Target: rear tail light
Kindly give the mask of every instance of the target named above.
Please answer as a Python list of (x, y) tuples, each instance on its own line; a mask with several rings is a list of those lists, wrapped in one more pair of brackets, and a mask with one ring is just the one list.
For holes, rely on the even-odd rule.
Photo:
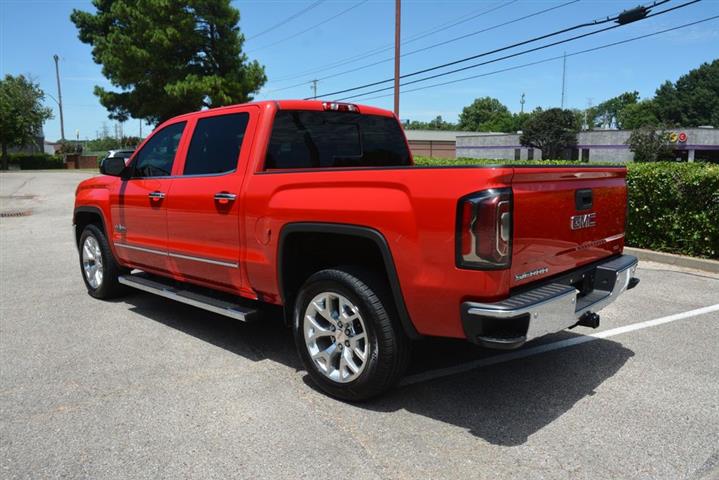
[(359, 109), (356, 105), (352, 104), (345, 103), (327, 102), (323, 102), (322, 106), (325, 111), (331, 111), (348, 112), (359, 113)]
[(462, 268), (485, 269), (497, 269), (509, 267), (511, 263), (512, 247), (512, 193), (510, 188), (481, 191), (464, 197), (459, 201), (457, 219), (457, 249), (456, 258), (458, 267)]

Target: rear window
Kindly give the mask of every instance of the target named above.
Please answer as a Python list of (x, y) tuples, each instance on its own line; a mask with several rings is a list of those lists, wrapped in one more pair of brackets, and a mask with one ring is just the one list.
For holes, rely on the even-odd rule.
[(343, 167), (390, 166), (403, 166), (410, 165), (410, 155), (400, 126), (394, 118), (345, 112), (303, 111), (283, 110), (276, 113), (265, 165), (265, 169), (287, 169)]

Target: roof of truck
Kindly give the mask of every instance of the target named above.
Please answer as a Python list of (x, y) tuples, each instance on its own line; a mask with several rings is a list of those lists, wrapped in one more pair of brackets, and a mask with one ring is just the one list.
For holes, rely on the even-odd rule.
[(209, 111), (219, 111), (225, 109), (229, 109), (241, 105), (256, 105), (262, 107), (273, 105), (282, 110), (313, 110), (320, 111), (324, 110), (323, 105), (327, 103), (352, 104), (358, 107), (360, 114), (366, 114), (392, 117), (395, 115), (391, 111), (367, 105), (363, 105), (350, 102), (340, 102), (328, 100), (309, 100), (287, 99), (285, 100), (267, 100), (230, 105), (186, 114), (181, 116), (190, 116), (196, 113), (203, 113)]

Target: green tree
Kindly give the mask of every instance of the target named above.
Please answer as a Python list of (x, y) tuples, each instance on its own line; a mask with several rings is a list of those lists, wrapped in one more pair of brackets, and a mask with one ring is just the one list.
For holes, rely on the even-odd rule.
[(41, 135), (43, 123), (52, 117), (52, 110), (43, 106), (44, 92), (33, 82), (22, 75), (17, 76), (7, 75), (0, 82), (0, 140), (2, 151), (2, 161), (1, 166), (2, 170), (8, 170), (8, 148), (16, 146), (20, 147), (34, 142), (37, 136)]
[(124, 136), (120, 138), (116, 138), (108, 135), (107, 136), (95, 138), (86, 142), (84, 146), (85, 150), (95, 152), (101, 152), (115, 149), (130, 148), (136, 148), (142, 140), (138, 137), (134, 136)]
[(520, 113), (513, 113), (511, 116), (511, 121), (509, 124), (509, 128), (502, 131), (510, 133), (515, 133), (523, 130), (526, 122), (532, 117), (533, 113), (522, 112)]
[(710, 125), (719, 126), (719, 59), (710, 63), (706, 63), (682, 76), (674, 83), (667, 81), (657, 89), (654, 100), (657, 115), (660, 121), (669, 126), (694, 127), (702, 125)]
[(119, 91), (112, 91), (96, 86), (94, 91), (100, 102), (110, 113), (110, 118), (124, 121), (131, 117), (158, 123), (176, 115), (200, 109), (250, 101), (266, 80), (264, 69), (257, 61), (250, 62), (242, 50), (244, 38), (239, 29), (240, 12), (226, 0), (93, 0), (96, 13), (73, 10), (71, 19), (78, 29), (80, 40), (92, 46), (92, 54), (95, 62), (102, 65), (102, 72)]
[(441, 115), (439, 115), (434, 119), (428, 122), (418, 121), (409, 121), (405, 126), (406, 129), (411, 130), (455, 130), (459, 127), (455, 124), (450, 122), (444, 121)]
[(670, 159), (672, 151), (666, 140), (667, 136), (666, 132), (648, 124), (633, 131), (626, 143), (634, 154), (634, 162), (654, 162)]
[(623, 128), (620, 118), (622, 111), (630, 105), (638, 103), (639, 94), (636, 90), (631, 92), (625, 92), (615, 97), (609, 99), (589, 109), (590, 127), (613, 128)]
[(462, 130), (487, 132), (492, 131), (501, 131), (499, 132), (512, 131), (513, 125), (512, 116), (507, 107), (497, 99), (490, 97), (476, 98), (471, 105), (464, 107), (459, 117), (459, 128)]
[(656, 114), (656, 108), (653, 100), (646, 99), (636, 103), (628, 105), (620, 112), (619, 111), (618, 120), (624, 129), (629, 129), (633, 130), (645, 126), (655, 126), (659, 124), (659, 121)]
[(546, 110), (539, 110), (530, 117), (525, 123), (522, 135), (520, 137), (520, 143), (524, 146), (541, 149), (543, 159), (558, 159), (562, 157), (565, 151), (577, 145), (577, 133), (581, 127), (577, 117), (573, 111), (557, 108)]

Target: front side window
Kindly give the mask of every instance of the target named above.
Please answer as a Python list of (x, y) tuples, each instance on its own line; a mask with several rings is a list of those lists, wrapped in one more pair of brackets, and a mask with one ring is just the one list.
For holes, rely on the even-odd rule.
[(200, 119), (195, 128), (188, 152), (184, 168), (184, 175), (220, 174), (236, 170), (242, 144), (249, 119), (249, 113), (232, 114), (217, 116)]
[(171, 175), (172, 167), (177, 150), (186, 122), (179, 122), (168, 126), (153, 135), (142, 148), (135, 158), (134, 165), (134, 177), (148, 177), (167, 176)]
[(410, 165), (410, 156), (403, 133), (398, 123), (394, 118), (374, 115), (363, 115), (351, 112), (283, 110), (276, 113), (265, 165), (265, 169), (282, 169), (342, 167), (399, 166)]

